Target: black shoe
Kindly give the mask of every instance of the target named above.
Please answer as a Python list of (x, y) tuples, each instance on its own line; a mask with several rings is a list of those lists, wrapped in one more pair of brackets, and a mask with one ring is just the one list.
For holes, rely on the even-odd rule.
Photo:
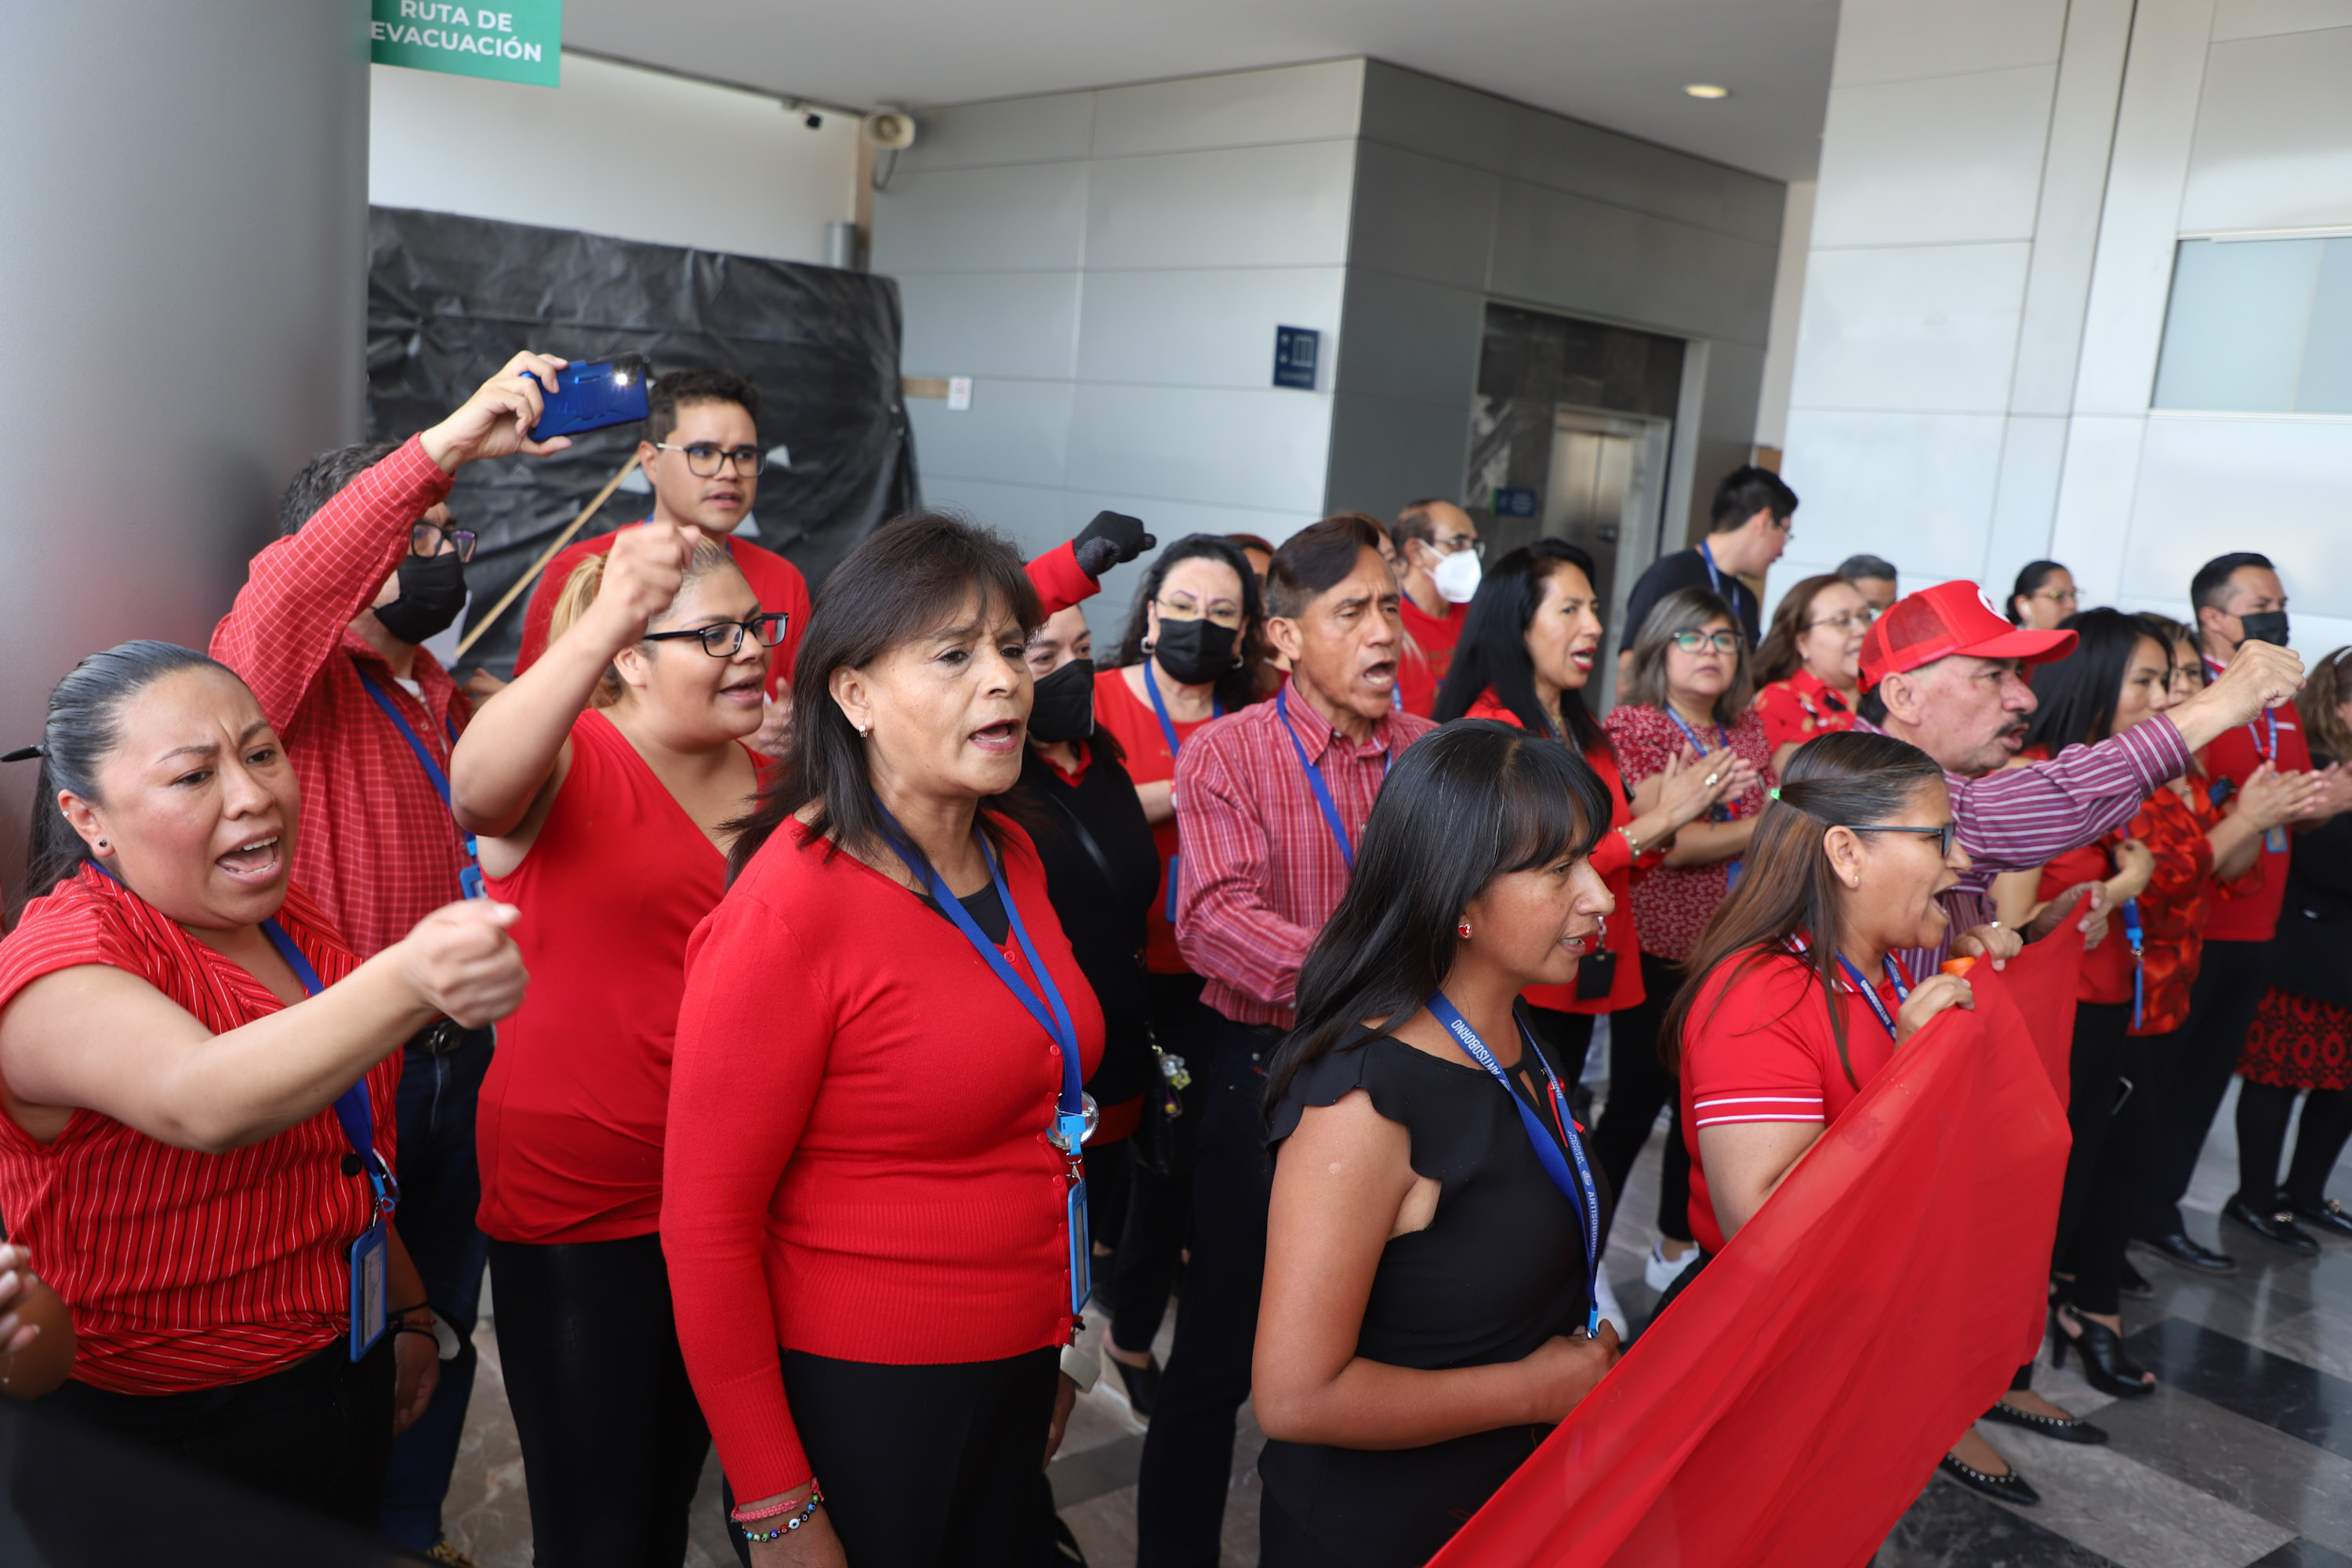
[(2179, 1266), (2199, 1272), (2214, 1275), (2233, 1275), (2239, 1271), (2236, 1260), (2228, 1255), (2204, 1247), (2182, 1232), (2176, 1231), (2158, 1237), (2138, 1237), (2140, 1244)]
[(2292, 1211), (2311, 1225), (2324, 1232), (2341, 1237), (2352, 1238), (2352, 1216), (2336, 1201), (2324, 1199), (2317, 1204), (2292, 1203)]
[(1997, 1403), (1986, 1412), (1984, 1418), (2033, 1431), (2059, 1441), (2087, 1446), (2104, 1445), (2110, 1441), (2107, 1431), (2080, 1417), (2053, 1417), (2032, 1413), (2004, 1403)]
[(2316, 1240), (2294, 1224), (2291, 1210), (2269, 1205), (2258, 1210), (2235, 1195), (2225, 1204), (2221, 1217), (2303, 1258), (2315, 1258), (2320, 1251)]
[(2129, 1299), (2148, 1300), (2155, 1298), (2155, 1291), (2149, 1281), (2126, 1260), (2120, 1264), (2116, 1289), (2119, 1295)]
[[(2069, 1349), (2079, 1352), (2084, 1377), (2095, 1387), (2116, 1398), (2141, 1398), (2154, 1393), (2154, 1384), (2146, 1381), (2147, 1373), (2124, 1352), (2121, 1337), (2104, 1324), (2088, 1318), (2053, 1310), (2050, 1326), (2053, 1368), (2062, 1367)], [(2069, 1333), (2067, 1325), (2071, 1321), (2074, 1332)]]
[(1939, 1469), (1964, 1486), (1989, 1497), (2016, 1505), (2037, 1505), (2042, 1500), (2039, 1492), (2013, 1468), (2007, 1475), (1996, 1476), (1975, 1469), (1948, 1453), (1939, 1460)]
[(1160, 1391), (1162, 1370), (1155, 1356), (1140, 1367), (1131, 1365), (1115, 1356), (1105, 1354), (1104, 1361), (1118, 1373), (1125, 1397), (1137, 1419), (1148, 1424)]

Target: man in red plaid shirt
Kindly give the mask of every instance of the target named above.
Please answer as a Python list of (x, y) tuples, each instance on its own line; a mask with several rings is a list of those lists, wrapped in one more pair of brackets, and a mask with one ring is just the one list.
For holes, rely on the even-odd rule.
[[(450, 747), (471, 710), (446, 670), (420, 644), (449, 626), (465, 605), (464, 567), (475, 537), (457, 527), (445, 503), (457, 468), (479, 458), (562, 451), (570, 441), (529, 439), (563, 361), (529, 353), (517, 355), (447, 419), (395, 447), (360, 446), (320, 454), (290, 484), (281, 509), (282, 537), (254, 558), (247, 583), (212, 637), (211, 652), (248, 683), (293, 763), (304, 804), (292, 877), (326, 909), (348, 944), (363, 959), (401, 938), (425, 915), (460, 898), (470, 860), (444, 795)], [(396, 1441), (383, 1521), (386, 1536), (410, 1552), (462, 1562), (442, 1537), (439, 1516), (471, 1392), (475, 1358), (471, 1340), (487, 1248), (474, 1220), (479, 1199), (473, 1105), (492, 1049), (490, 1030), (463, 1030), (447, 1021), (413, 1038), (404, 1054), (397, 1108), (401, 1231), (438, 1316), (457, 1334), (432, 1404)]]

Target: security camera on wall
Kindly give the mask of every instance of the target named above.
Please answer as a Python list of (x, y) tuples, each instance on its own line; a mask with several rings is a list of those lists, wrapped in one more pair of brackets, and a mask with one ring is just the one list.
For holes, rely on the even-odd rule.
[(862, 133), (867, 142), (878, 149), (896, 152), (909, 148), (917, 139), (917, 126), (911, 116), (902, 110), (892, 109), (878, 109), (864, 118)]

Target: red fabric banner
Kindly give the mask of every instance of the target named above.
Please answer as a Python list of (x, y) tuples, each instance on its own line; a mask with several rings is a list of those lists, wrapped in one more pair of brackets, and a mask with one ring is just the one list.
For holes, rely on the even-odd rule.
[(1949, 1010), (1915, 1036), (1811, 1151), (1784, 1184), (1591, 1394), (1433, 1562), (1432, 1568), (1578, 1563), (1591, 1568), (1836, 1568), (1866, 1563), (1961, 1432), (1995, 1401), (2041, 1343), (2050, 1251), (2070, 1137), (2063, 1099), (2082, 944), (2060, 938), (2035, 944), (2000, 973), (1976, 966), (1974, 1011)]

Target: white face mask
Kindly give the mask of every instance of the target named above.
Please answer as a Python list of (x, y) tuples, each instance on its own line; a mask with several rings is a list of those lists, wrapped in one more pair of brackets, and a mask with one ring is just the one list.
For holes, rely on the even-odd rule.
[(1475, 550), (1465, 548), (1444, 556), (1431, 573), (1431, 578), (1439, 594), (1449, 602), (1456, 604), (1467, 603), (1473, 598), (1481, 580), (1482, 563)]

